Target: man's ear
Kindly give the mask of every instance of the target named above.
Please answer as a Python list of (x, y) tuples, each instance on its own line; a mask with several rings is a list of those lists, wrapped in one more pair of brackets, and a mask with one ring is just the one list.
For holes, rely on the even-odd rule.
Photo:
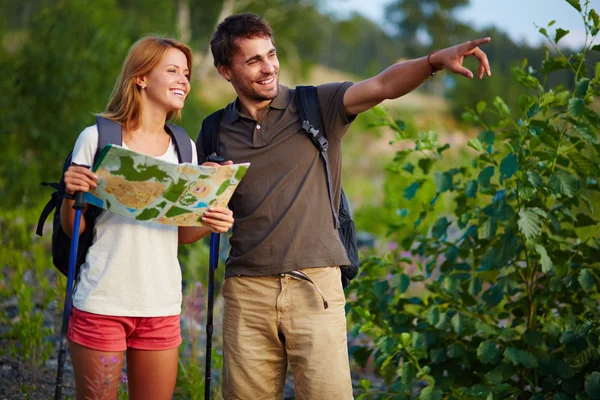
[(229, 82), (231, 81), (231, 72), (230, 68), (227, 67), (220, 64), (216, 66), (218, 67), (217, 68), (218, 72), (223, 78)]
[(146, 76), (139, 76), (135, 78), (136, 85), (140, 87), (141, 89), (145, 89), (147, 84), (146, 81)]

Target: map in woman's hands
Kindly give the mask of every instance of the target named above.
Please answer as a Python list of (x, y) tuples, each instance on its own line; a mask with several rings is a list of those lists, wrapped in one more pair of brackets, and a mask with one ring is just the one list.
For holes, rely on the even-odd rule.
[(85, 194), (84, 199), (88, 203), (136, 220), (149, 221), (178, 226), (202, 226), (201, 217), (209, 206), (226, 206), (237, 186), (249, 167), (249, 163), (234, 164), (217, 167), (195, 165), (190, 163), (174, 164), (115, 145), (109, 145), (104, 148), (93, 169), (98, 178), (98, 187)]

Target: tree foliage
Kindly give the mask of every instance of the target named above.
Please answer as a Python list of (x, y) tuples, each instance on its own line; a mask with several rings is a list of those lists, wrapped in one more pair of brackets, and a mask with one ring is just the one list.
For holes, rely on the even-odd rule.
[[(600, 115), (591, 108), (595, 96), (600, 95), (600, 63), (593, 70), (585, 68), (585, 57), (592, 47), (589, 41), (584, 51), (568, 56), (548, 52), (540, 69), (544, 77), (557, 69), (570, 70), (574, 81), (572, 90), (540, 81), (526, 63), (513, 71), (515, 80), (525, 88), (514, 111), (497, 96), (492, 103), (480, 102), (463, 117), (481, 127), (481, 134), (469, 142), (472, 162), (448, 169), (443, 163), (445, 149), (432, 132), (412, 137), (415, 149), (400, 152), (388, 170), (396, 188), (404, 187), (404, 202), (389, 205), (395, 210), (407, 205), (388, 222), (389, 236), (399, 243), (400, 249), (385, 256), (371, 258), (363, 264), (359, 278), (351, 284), (355, 298), (348, 307), (354, 335), (369, 335), (373, 344), (351, 348), (355, 362), (364, 365), (371, 355), (385, 383), (381, 388), (364, 381), (362, 398), (410, 398), (487, 399), (510, 398), (528, 399), (563, 398), (589, 399), (600, 398), (600, 292), (600, 219), (596, 207), (600, 189), (600, 146), (598, 140)], [(590, 35), (597, 36), (600, 26), (594, 11), (581, 7)], [(423, 186), (433, 187), (432, 195), (422, 204), (409, 205)], [(436, 212), (436, 203), (449, 199), (455, 208), (450, 216)], [(388, 117), (384, 122), (402, 138), (408, 138), (402, 124)], [(488, 113), (494, 116), (494, 123), (486, 122)]]
[[(456, 18), (454, 13), (459, 9), (469, 4), (469, 0), (395, 0), (386, 7), (388, 21), (398, 28), (398, 39), (407, 43), (407, 55), (411, 57), (423, 56), (425, 46), (435, 49), (441, 49), (468, 39), (468, 35), (472, 35), (473, 31), (467, 24), (463, 23)], [(427, 38), (430, 43), (423, 43), (422, 37)]]

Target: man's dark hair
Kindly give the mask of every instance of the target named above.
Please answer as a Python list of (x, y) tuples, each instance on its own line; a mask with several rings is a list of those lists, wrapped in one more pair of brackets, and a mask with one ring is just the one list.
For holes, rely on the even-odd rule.
[(211, 50), (214, 60), (215, 67), (219, 65), (231, 67), (232, 57), (238, 50), (236, 43), (236, 39), (249, 39), (258, 37), (265, 38), (269, 38), (274, 44), (273, 30), (261, 16), (251, 13), (240, 13), (228, 17), (221, 22), (212, 36), (210, 43)]

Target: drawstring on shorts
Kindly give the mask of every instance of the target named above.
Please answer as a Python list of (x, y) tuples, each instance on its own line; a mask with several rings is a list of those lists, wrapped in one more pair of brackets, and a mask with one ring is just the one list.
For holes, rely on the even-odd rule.
[[(303, 272), (299, 270), (288, 272), (287, 273), (287, 274), (294, 278), (307, 281), (314, 285), (314, 286), (320, 295), (322, 299), (324, 308), (328, 310), (328, 303), (325, 298), (322, 292), (318, 286), (308, 275)], [(286, 274), (281, 274), (284, 275)]]

